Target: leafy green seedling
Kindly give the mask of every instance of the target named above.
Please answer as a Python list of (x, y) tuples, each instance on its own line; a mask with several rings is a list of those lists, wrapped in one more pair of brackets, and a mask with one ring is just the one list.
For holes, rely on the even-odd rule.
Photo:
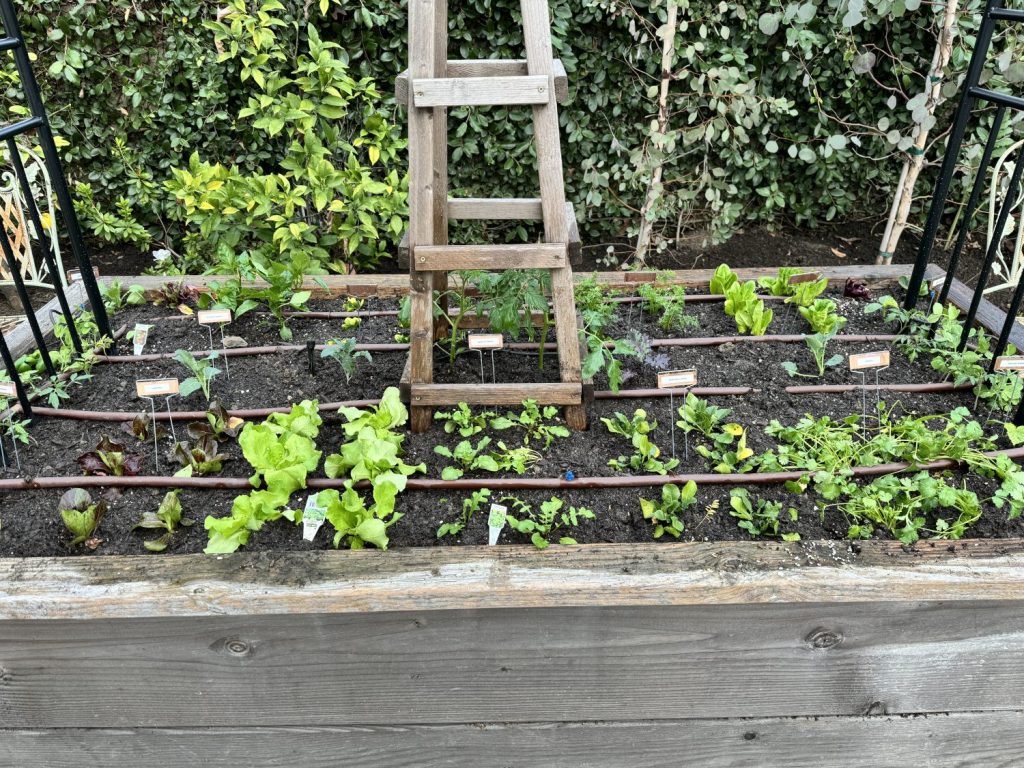
[(650, 521), (654, 526), (653, 536), (656, 540), (667, 534), (678, 539), (684, 529), (684, 524), (680, 516), (686, 509), (696, 504), (696, 497), (697, 487), (695, 481), (688, 481), (681, 490), (678, 485), (670, 484), (662, 486), (662, 493), (660, 502), (640, 498), (639, 502), (644, 519)]
[(805, 342), (811, 353), (818, 371), (817, 375), (800, 373), (796, 363), (789, 361), (782, 363), (782, 366), (791, 377), (797, 376), (811, 378), (819, 378), (824, 376), (826, 369), (842, 364), (845, 358), (841, 354), (837, 354), (826, 360), (825, 356), (828, 343), (835, 337), (834, 333), (824, 334), (818, 333), (813, 335), (805, 337)]
[(454, 536), (460, 534), (468, 524), (472, 516), (480, 512), (483, 505), (491, 496), (491, 491), (485, 488), (473, 492), (470, 497), (463, 500), (461, 515), (457, 520), (449, 523), (444, 523), (437, 529), (437, 538), (442, 538), (446, 536)]
[[(490, 424), (494, 426), (490, 420), (495, 418), (497, 414), (489, 411), (485, 411), (475, 414), (466, 403), (459, 403), (453, 411), (443, 411), (435, 412), (434, 417), (436, 421), (444, 422), (444, 430), (448, 435), (456, 431), (463, 437), (470, 437), (484, 430)], [(493, 427), (499, 429), (506, 427)]]
[(157, 539), (145, 541), (143, 546), (148, 550), (154, 552), (160, 552), (165, 550), (169, 544), (174, 533), (182, 527), (189, 527), (195, 524), (193, 520), (182, 518), (182, 508), (179, 497), (180, 491), (176, 490), (167, 493), (156, 512), (144, 512), (142, 518), (132, 529), (161, 530), (165, 532)]
[(839, 332), (847, 323), (847, 319), (836, 312), (836, 305), (834, 301), (827, 299), (817, 299), (808, 307), (800, 306), (798, 310), (815, 333), (833, 336)]
[(201, 390), (208, 403), (210, 401), (212, 380), (222, 372), (213, 364), (220, 354), (214, 350), (207, 358), (197, 359), (189, 350), (179, 349), (174, 354), (174, 359), (182, 365), (192, 375), (181, 382), (179, 392), (181, 397), (185, 398), (197, 391)]
[(796, 305), (798, 307), (811, 307), (815, 300), (827, 289), (828, 283), (827, 278), (822, 278), (816, 281), (799, 283), (793, 286), (792, 294), (784, 303)]
[(99, 524), (108, 509), (105, 500), (94, 502), (88, 492), (80, 488), (74, 488), (63, 494), (58, 504), (58, 510), (65, 527), (72, 535), (71, 546), (76, 546), (88, 542), (93, 536)]
[[(772, 502), (762, 499), (752, 500), (746, 489), (739, 488), (731, 491), (730, 500), (730, 515), (738, 519), (738, 526), (749, 533), (754, 538), (765, 536), (779, 537), (780, 523), (779, 517), (782, 511), (782, 503)], [(781, 533), (782, 541), (796, 541), (800, 539), (799, 533)], [(795, 522), (798, 518), (797, 509), (790, 507), (787, 513), (789, 520)]]
[(692, 393), (687, 393), (684, 404), (677, 410), (680, 420), (675, 424), (687, 434), (695, 430), (710, 439), (717, 428), (730, 415), (731, 410), (712, 405), (705, 400), (698, 397)]
[(546, 406), (541, 408), (535, 400), (526, 400), (520, 413), (507, 412), (505, 417), (499, 417), (492, 420), (489, 425), (494, 429), (501, 430), (516, 427), (525, 430), (524, 442), (528, 445), (532, 439), (543, 443), (544, 450), (549, 449), (555, 438), (562, 438), (569, 437), (571, 433), (566, 426), (548, 423), (558, 417), (558, 408), (554, 406)]
[(730, 288), (737, 284), (738, 278), (727, 264), (721, 264), (716, 269), (709, 285), (709, 292), (714, 295), (726, 295)]
[(76, 460), (80, 467), (86, 475), (109, 476), (137, 476), (141, 471), (143, 456), (128, 453), (124, 445), (113, 441), (108, 436), (103, 435), (94, 450), (80, 455)]
[(350, 383), (352, 378), (355, 374), (358, 360), (362, 359), (368, 362), (372, 362), (372, 356), (368, 351), (355, 349), (357, 343), (355, 338), (330, 339), (321, 353), (321, 358), (333, 360), (338, 364), (345, 378), (346, 385)]
[(175, 475), (189, 477), (216, 474), (222, 471), (224, 462), (230, 458), (220, 453), (220, 443), (210, 434), (203, 434), (191, 446), (185, 441), (176, 442), (171, 451), (171, 458), (184, 468)]
[[(524, 534), (529, 534), (535, 547), (539, 549), (546, 549), (557, 532), (563, 528), (577, 528), (581, 519), (595, 519), (596, 515), (588, 508), (571, 506), (565, 511), (561, 511), (566, 504), (561, 499), (554, 497), (542, 503), (539, 513), (531, 511), (524, 516), (507, 515), (507, 522), (510, 528)], [(577, 545), (576, 539), (569, 536), (560, 536), (557, 542), (562, 545)]]
[(792, 295), (795, 291), (796, 286), (790, 283), (792, 278), (803, 273), (799, 268), (781, 267), (775, 277), (765, 277), (759, 278), (757, 282), (759, 287), (767, 289), (772, 296), (780, 297)]

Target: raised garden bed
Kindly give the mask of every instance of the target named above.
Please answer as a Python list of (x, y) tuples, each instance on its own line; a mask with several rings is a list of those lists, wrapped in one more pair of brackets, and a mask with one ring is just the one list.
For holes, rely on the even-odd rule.
[[(730, 487), (705, 476), (698, 483), (698, 503), (686, 512), (681, 543), (653, 542), (636, 497), (656, 498), (660, 487), (588, 488), (587, 479), (622, 476), (606, 463), (630, 448), (598, 420), (641, 407), (661, 423), (656, 440), (669, 455), (670, 402), (664, 398), (609, 399), (656, 386), (656, 370), (640, 367), (617, 396), (598, 375), (589, 432), (560, 439), (521, 477), (549, 479), (559, 487), (508, 491), (536, 506), (553, 495), (596, 514), (571, 532), (584, 545), (533, 550), (528, 535), (504, 528), (498, 548), (486, 546), (486, 513), (474, 516), (458, 536), (437, 539), (438, 525), (456, 519), (470, 488), (408, 490), (398, 502), (406, 517), (390, 529), (389, 552), (333, 552), (326, 530), (311, 544), (285, 520), (262, 527), (239, 555), (197, 556), (208, 538), (200, 525), (177, 532), (164, 555), (143, 554), (146, 535), (130, 530), (143, 510), (154, 510), (167, 490), (131, 487), (110, 501), (94, 554), (73, 558), (55, 507), (65, 488), (0, 492), (0, 633), (0, 732), (17, 765), (53, 765), (102, 754), (132, 765), (183, 765), (199, 748), (207, 765), (231, 764), (225, 745), (240, 745), (252, 765), (282, 765), (301, 750), (310, 765), (335, 765), (341, 755), (362, 766), (432, 764), (449, 744), (461, 743), (455, 765), (487, 765), (489, 754), (509, 754), (508, 765), (662, 765), (685, 758), (701, 765), (875, 765), (958, 755), (1011, 764), (1019, 750), (1022, 632), (1022, 521), (988, 508), (961, 541), (846, 541), (848, 520), (835, 508), (819, 513), (813, 494), (793, 495), (778, 484), (750, 488), (752, 494), (798, 510), (781, 531), (802, 536), (797, 542), (754, 542), (728, 513)], [(345, 333), (337, 320), (293, 318), (294, 349), (231, 359), (231, 379), (215, 378), (213, 391), (230, 410), (288, 405), (302, 399), (338, 402), (373, 399), (402, 375), (404, 351), (379, 349), (349, 385), (316, 354), (317, 373), (310, 374), (305, 342), (354, 335), (361, 344), (395, 345), (396, 319), (384, 313)], [(748, 394), (708, 397), (745, 427), (755, 453), (771, 447), (762, 430), (773, 418), (791, 425), (807, 412), (841, 418), (861, 409), (862, 391), (796, 395), (781, 362), (812, 364), (802, 341), (742, 341), (721, 345), (655, 347), (669, 356), (664, 368), (698, 369), (700, 387), (753, 388)], [(24, 479), (79, 476), (75, 459), (108, 433), (124, 439), (152, 474), (152, 445), (121, 434), (119, 421), (44, 419), (32, 430), (37, 444), (21, 452)], [(98, 364), (92, 385), (74, 389), (70, 409), (135, 412), (134, 380), (186, 375), (174, 360), (150, 359)], [(865, 277), (874, 294), (893, 289), (903, 267), (826, 270), (849, 324), (841, 333), (878, 341), (832, 341), (831, 355), (887, 350), (893, 329), (840, 295), (847, 276)], [(225, 515), (252, 472), (234, 441), (226, 442), (222, 489), (185, 488), (180, 497), (187, 516)], [(113, 326), (156, 321), (146, 353), (205, 349), (209, 338), (190, 320), (168, 319), (175, 311), (148, 307), (125, 310)], [(666, 334), (627, 303), (619, 306), (613, 336), (635, 329), (652, 337), (682, 339), (736, 334), (720, 304), (692, 302), (699, 328)], [(371, 296), (363, 311), (392, 312), (403, 277), (328, 280), (329, 291)], [(879, 393), (909, 412), (940, 413), (975, 404), (969, 391)], [(462, 440), (437, 426), (429, 434), (405, 436), (405, 462), (429, 464), (426, 478), (436, 480), (447, 463), (433, 450)], [(540, 373), (533, 359), (503, 352), (495, 358), (498, 381), (556, 380), (554, 353)], [(882, 384), (939, 381), (926, 361), (910, 362), (895, 352)], [(251, 314), (227, 329), (253, 346), (281, 346), (276, 327)], [(693, 438), (687, 456), (677, 431), (677, 475), (712, 475)], [(325, 455), (339, 451), (342, 424), (328, 412), (317, 443)], [(479, 359), (467, 354), (443, 381), (479, 381)], [(956, 476), (984, 498), (994, 491), (993, 481), (964, 472)], [(829, 370), (819, 383), (845, 385), (854, 381), (845, 365)], [(709, 273), (678, 273), (675, 280), (706, 292)], [(801, 334), (796, 312), (769, 334)], [(979, 320), (998, 328), (997, 309), (986, 304)], [(493, 474), (468, 472), (477, 487), (494, 486)], [(206, 402), (197, 396), (173, 407), (203, 410)], [(319, 297), (315, 310), (336, 311), (339, 304)], [(489, 428), (469, 439), (508, 437)], [(954, 303), (971, 297), (955, 285)]]

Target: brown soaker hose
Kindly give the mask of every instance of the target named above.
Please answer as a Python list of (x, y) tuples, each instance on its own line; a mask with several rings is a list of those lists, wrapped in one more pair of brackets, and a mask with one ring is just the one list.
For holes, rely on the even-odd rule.
[[(701, 397), (730, 396), (741, 396), (760, 391), (749, 387), (700, 387), (688, 389), (666, 389), (622, 390), (618, 393), (607, 391), (596, 391), (593, 396), (597, 400), (608, 400), (678, 396), (683, 396), (689, 392)], [(117, 423), (132, 421), (142, 410), (133, 412), (97, 411), (37, 407), (32, 410), (42, 416), (72, 420)], [(265, 418), (274, 413), (289, 413), (292, 406), (286, 406), (257, 409), (230, 410), (227, 415), (244, 419)], [(318, 404), (319, 412), (335, 412), (344, 407), (364, 408), (380, 404), (379, 398)], [(206, 411), (180, 411), (169, 414), (165, 411), (156, 411), (156, 421), (163, 422), (173, 419), (183, 421), (206, 419)]]
[[(650, 341), (651, 347), (699, 347), (743, 343), (799, 343), (805, 340), (805, 335), (780, 335), (776, 336), (734, 336), (657, 339)], [(266, 346), (194, 351), (195, 356), (206, 356), (214, 352), (225, 357), (253, 356), (303, 351), (307, 348), (303, 345)], [(173, 358), (175, 352), (146, 354), (138, 356), (102, 356), (100, 362), (119, 364), (151, 362)], [(834, 341), (842, 343), (891, 342), (901, 338), (896, 335), (880, 334), (862, 335), (841, 335), (834, 337)], [(400, 352), (409, 350), (409, 344), (381, 343), (377, 344), (357, 344), (354, 350), (374, 352)], [(536, 351), (541, 347), (538, 343), (523, 342), (506, 344), (507, 349), (526, 351)], [(557, 350), (557, 344), (549, 343), (544, 345), (545, 350)], [(323, 350), (328, 345), (315, 345), (315, 350)], [(608, 342), (605, 346), (612, 347), (615, 342)]]
[(939, 382), (935, 383), (869, 384), (864, 386), (857, 384), (825, 385), (800, 385), (786, 387), (786, 393), (793, 394), (842, 393), (865, 390), (868, 391), (887, 391), (921, 393), (934, 393), (970, 390), (974, 387), (970, 383), (957, 385), (952, 382)]
[[(700, 485), (771, 485), (799, 479), (811, 473), (807, 470), (772, 473), (656, 475), (577, 478), (571, 481), (558, 478), (496, 478), (445, 480), (421, 478), (408, 478), (407, 490), (426, 491), (477, 490), (485, 488), (492, 490), (527, 490), (623, 488), (657, 487), (682, 484), (692, 481)], [(80, 477), (40, 477), (28, 479), (0, 479), (0, 491), (6, 492), (80, 487), (85, 488), (184, 488), (214, 490), (222, 489), (253, 489), (246, 478), (170, 477), (114, 477), (84, 476)], [(925, 464), (895, 463), (851, 469), (854, 477), (872, 477), (897, 473), (910, 469), (925, 471), (952, 469), (960, 464), (954, 460), (940, 460)], [(312, 478), (306, 483), (309, 490), (337, 489), (345, 487), (345, 479)], [(1011, 449), (987, 452), (982, 455), (991, 458), (1005, 456), (1014, 460), (1024, 458), (1024, 446)], [(366, 488), (366, 481), (356, 484), (356, 488)]]

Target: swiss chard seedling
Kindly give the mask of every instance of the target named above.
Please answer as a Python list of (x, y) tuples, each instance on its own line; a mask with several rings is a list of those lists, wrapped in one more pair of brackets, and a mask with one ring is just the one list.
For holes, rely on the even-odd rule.
[(667, 484), (662, 487), (661, 500), (648, 500), (641, 497), (639, 501), (643, 517), (654, 525), (653, 537), (657, 539), (667, 535), (678, 539), (684, 529), (684, 524), (681, 516), (684, 511), (697, 503), (696, 498), (697, 487), (695, 482), (691, 480), (686, 483), (681, 490), (677, 484)]

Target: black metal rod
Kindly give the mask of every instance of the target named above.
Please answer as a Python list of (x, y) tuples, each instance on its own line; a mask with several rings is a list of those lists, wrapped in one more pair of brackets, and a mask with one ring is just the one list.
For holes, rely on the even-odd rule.
[[(39, 120), (38, 137), (46, 165), (67, 231), (70, 244), (78, 265), (95, 320), (101, 335), (113, 340), (108, 316), (76, 214), (37, 82), (25, 46), (21, 45), (13, 48), (13, 54), (26, 100), (33, 116)], [(22, 40), (19, 24), (11, 0), (0, 0), (0, 19), (7, 37)]]
[(42, 223), (27, 174), (15, 139), (8, 139), (7, 144), (12, 161), (33, 226), (36, 230), (40, 248), (53, 281), (54, 290), (76, 352), (80, 354), (84, 351), (76, 326), (74, 316), (68, 303), (63, 283), (64, 278), (53, 254), (51, 241)]
[(0, 248), (3, 252), (9, 270), (33, 336), (40, 352), (42, 360), (47, 371), (51, 377), (56, 376), (57, 372), (54, 366), (45, 342), (45, 338), (40, 327), (28, 292), (21, 274), (21, 268), (15, 256), (6, 227), (0, 224)]
[(987, 0), (986, 13), (977, 36), (975, 46), (965, 80), (965, 85), (946, 147), (945, 155), (920, 244), (917, 259), (909, 282), (904, 308), (910, 310), (916, 306), (926, 269), (930, 261), (935, 239), (944, 210), (947, 196), (975, 100), (972, 90), (979, 82), (990, 46), (994, 27), (991, 15), (993, 10), (1002, 8), (1004, 0)]
[(0, 140), (4, 140), (27, 132), (42, 126), (42, 120), (37, 115), (0, 128)]
[(1017, 426), (1024, 426), (1024, 395), (1023, 393), (1018, 405), (1017, 410), (1013, 419), (1013, 424)]
[(1024, 169), (1024, 158), (1018, 158), (1005, 196), (1000, 207), (995, 228), (992, 233), (990, 241), (968, 313), (965, 319), (957, 351), (962, 353), (966, 347), (970, 332), (987, 283), (996, 256), (1000, 248), (1010, 211), (1014, 206), (1019, 189), (1022, 173)]
[(1004, 353), (1006, 349), (1019, 312), (1024, 294), (1024, 280), (1019, 280), (1014, 292), (1009, 309), (998, 339), (992, 353), (992, 358), (989, 365), (989, 373), (994, 372), (996, 359)]
[(983, 100), (1003, 106), (1010, 107), (1017, 110), (1024, 110), (1024, 98), (986, 88), (978, 87), (972, 87), (970, 90), (971, 95), (976, 99)]
[(953, 278), (972, 226), (980, 198), (986, 184), (988, 167), (990, 163), (1006, 111), (1006, 107), (999, 107), (995, 115), (978, 168), (969, 198), (956, 244), (947, 268), (947, 275), (937, 300), (939, 304), (944, 305), (947, 300)]
[(0, 333), (0, 357), (2, 357), (5, 368), (11, 380), (14, 384), (18, 400), (20, 404), (24, 418), (30, 421), (34, 419), (31, 403), (21, 378), (17, 370), (16, 365), (5, 339), (2, 333)]
[(1001, 21), (1007, 21), (1024, 22), (1024, 10), (1009, 9), (1001, 8), (994, 8), (988, 13), (991, 19)]

